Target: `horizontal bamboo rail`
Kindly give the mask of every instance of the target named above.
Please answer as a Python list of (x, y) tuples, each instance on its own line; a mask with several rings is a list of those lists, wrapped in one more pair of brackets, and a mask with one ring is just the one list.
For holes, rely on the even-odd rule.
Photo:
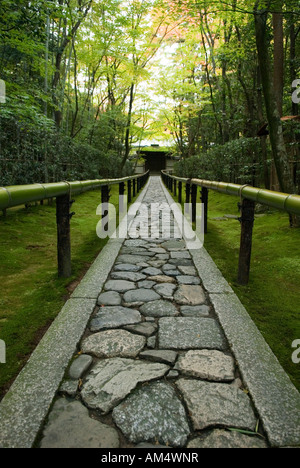
[(196, 179), (190, 179), (178, 177), (162, 171), (162, 178), (167, 187), (176, 196), (178, 191), (178, 199), (180, 204), (183, 200), (183, 184), (186, 184), (185, 195), (185, 203), (191, 204), (191, 214), (192, 222), (196, 222), (197, 187), (201, 187), (202, 191), (201, 196), (201, 200), (203, 205), (204, 229), (204, 233), (207, 233), (208, 207), (208, 191), (212, 190), (220, 193), (239, 197), (240, 200), (239, 205), (241, 216), (238, 218), (241, 224), (241, 233), (238, 276), (238, 283), (242, 285), (247, 285), (249, 281), (252, 247), (252, 238), (255, 215), (255, 204), (258, 203), (273, 208), (284, 211), (292, 215), (300, 216), (300, 196), (256, 188), (249, 185), (239, 185), (230, 183), (218, 182)]
[[(101, 203), (105, 206), (109, 203), (110, 193), (109, 187), (113, 185), (119, 185), (120, 205), (119, 210), (123, 212), (123, 200), (122, 196), (126, 192), (125, 185), (127, 181), (127, 189), (128, 203), (130, 203), (137, 192), (139, 192), (146, 182), (149, 176), (149, 171), (141, 175), (137, 175), (116, 179), (105, 179), (70, 182), (64, 182), (3, 187), (0, 188), (0, 208), (5, 214), (7, 209), (23, 205), (26, 206), (32, 202), (41, 202), (51, 199), (56, 199), (57, 244), (58, 277), (68, 278), (72, 275), (71, 256), (71, 229), (70, 222), (74, 212), (70, 213), (70, 209), (74, 201), (72, 197), (88, 191), (101, 189)], [(103, 215), (102, 219), (106, 217)]]
[(210, 181), (199, 179), (190, 179), (177, 177), (166, 173), (165, 170), (161, 172), (165, 174), (178, 182), (198, 186), (229, 195), (240, 197), (241, 199), (245, 199), (274, 208), (285, 211), (288, 213), (300, 216), (300, 195), (288, 194), (253, 187), (249, 185), (241, 185), (229, 183)]
[(14, 207), (28, 204), (32, 202), (42, 201), (59, 197), (64, 195), (71, 194), (71, 196), (80, 194), (88, 191), (97, 189), (106, 186), (114, 185), (143, 178), (148, 173), (140, 175), (136, 175), (118, 179), (99, 179), (82, 181), (68, 182), (67, 181), (54, 183), (40, 184), (24, 185), (0, 187), (0, 210), (5, 210)]

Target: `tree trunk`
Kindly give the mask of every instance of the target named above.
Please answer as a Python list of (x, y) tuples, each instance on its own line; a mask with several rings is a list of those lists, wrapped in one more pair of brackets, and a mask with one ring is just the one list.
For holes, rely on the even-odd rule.
[(134, 90), (135, 86), (133, 82), (130, 89), (129, 112), (128, 110), (127, 124), (125, 138), (125, 150), (124, 157), (123, 157), (121, 169), (123, 170), (124, 167), (128, 159), (130, 152), (130, 130), (132, 114), (133, 105), (134, 97)]
[(265, 10), (259, 10), (259, 2), (257, 2), (254, 14), (255, 18), (256, 39), (259, 63), (260, 69), (265, 103), (271, 143), (274, 161), (277, 171), (280, 187), (283, 192), (290, 193), (295, 193), (295, 189), (290, 170), (289, 162), (283, 135), (282, 123), (278, 109), (272, 76), (272, 72), (271, 61), (269, 51), (269, 47), (267, 26), (268, 12)]

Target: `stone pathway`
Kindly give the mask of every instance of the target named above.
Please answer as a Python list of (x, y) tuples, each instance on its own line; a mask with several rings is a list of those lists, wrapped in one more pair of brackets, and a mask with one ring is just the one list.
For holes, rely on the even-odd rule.
[[(150, 211), (145, 210), (136, 219), (99, 297), (97, 306), (80, 344), (80, 351), (73, 359), (42, 430), (38, 446), (42, 448), (120, 448), (162, 446), (174, 448), (217, 448), (266, 448), (268, 444), (252, 402), (242, 380), (240, 373), (206, 291), (201, 282), (191, 256), (172, 216), (163, 220), (158, 211), (151, 216), (151, 234), (148, 225)], [(144, 202), (149, 207), (153, 203), (167, 204), (160, 178), (156, 177), (151, 180)], [(167, 224), (171, 226), (175, 238), (171, 238)], [(156, 238), (148, 237), (155, 232)]]

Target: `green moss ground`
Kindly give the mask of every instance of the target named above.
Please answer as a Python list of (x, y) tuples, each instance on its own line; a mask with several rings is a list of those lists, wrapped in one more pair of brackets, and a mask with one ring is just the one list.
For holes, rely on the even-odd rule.
[[(0, 216), (0, 338), (6, 342), (6, 364), (0, 364), (0, 398), (11, 383), (25, 363), (33, 350), (47, 329), (55, 318), (81, 278), (107, 242), (98, 238), (96, 234), (96, 227), (100, 217), (96, 215), (97, 206), (101, 203), (101, 195), (99, 190), (79, 195), (71, 209), (76, 213), (71, 222), (72, 264), (73, 273), (70, 279), (58, 279), (57, 275), (56, 230), (56, 212), (55, 205), (33, 206), (27, 209), (8, 210), (6, 217)], [(118, 206), (118, 186), (114, 186), (111, 190), (111, 202)]]
[(237, 284), (237, 278), (240, 236), (240, 222), (232, 219), (224, 220), (214, 220), (227, 214), (240, 216), (237, 206), (237, 198), (209, 191), (209, 210), (208, 233), (205, 238), (205, 247), (226, 279), (230, 284), (285, 370), (289, 375), (295, 386), (300, 390), (300, 364), (294, 364), (291, 358), (293, 350), (292, 343), (295, 339), (300, 339), (300, 229), (290, 229), (288, 215), (280, 212), (267, 212), (255, 220), (250, 282), (245, 288)]

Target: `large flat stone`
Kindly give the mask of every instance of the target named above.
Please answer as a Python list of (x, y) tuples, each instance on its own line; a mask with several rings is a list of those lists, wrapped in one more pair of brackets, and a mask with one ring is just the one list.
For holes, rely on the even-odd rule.
[(168, 299), (172, 299), (177, 286), (176, 284), (166, 283), (161, 283), (155, 286), (154, 285), (154, 290), (161, 296), (164, 298)]
[(114, 272), (111, 274), (111, 278), (115, 280), (126, 280), (134, 282), (137, 282), (145, 279), (146, 277), (147, 276), (137, 272), (126, 272), (120, 271), (118, 272)]
[(140, 255), (136, 255), (124, 254), (118, 256), (116, 263), (131, 264), (136, 265), (140, 263), (144, 263), (147, 259), (147, 257)]
[(89, 417), (88, 410), (78, 401), (69, 402), (65, 399), (61, 398), (55, 404), (50, 414), (49, 421), (43, 432), (43, 436), (40, 447), (43, 448), (72, 448), (76, 449), (81, 448), (119, 448), (119, 439), (117, 431), (113, 428)]
[(165, 300), (155, 300), (157, 301), (150, 302), (143, 305), (140, 309), (141, 312), (144, 316), (149, 317), (154, 317), (175, 316), (179, 314), (179, 313), (175, 306), (170, 302)]
[(108, 291), (101, 294), (100, 295), (98, 299), (98, 305), (103, 305), (112, 306), (121, 305), (122, 300), (120, 295), (118, 292), (114, 291)]
[(148, 337), (152, 335), (156, 332), (158, 327), (156, 323), (144, 322), (134, 325), (129, 325), (125, 327), (128, 330), (141, 335), (146, 336)]
[(141, 270), (142, 268), (142, 266), (135, 265), (133, 264), (124, 263), (119, 263), (114, 266), (114, 271), (117, 272), (123, 271), (130, 272), (137, 272)]
[(227, 384), (221, 383), (211, 383), (202, 381), (181, 379), (175, 383), (182, 393), (188, 408), (193, 424), (195, 430), (202, 430), (208, 427), (215, 426), (224, 426), (237, 428), (254, 431), (256, 426), (256, 418), (251, 405), (249, 397), (241, 390)]
[(136, 285), (131, 281), (130, 281), (118, 279), (114, 280), (111, 280), (107, 281), (104, 287), (105, 291), (113, 291), (122, 293), (127, 291), (130, 290), (136, 289)]
[(141, 322), (142, 317), (141, 317), (140, 313), (136, 310), (120, 306), (106, 306), (100, 308), (96, 315), (94, 319), (91, 320), (90, 329), (95, 332), (106, 329), (116, 328), (124, 326)]
[(159, 320), (159, 349), (211, 349), (224, 350), (226, 347), (226, 341), (221, 329), (215, 320), (210, 318), (180, 317), (164, 317)]
[(137, 356), (139, 352), (143, 349), (146, 343), (146, 338), (142, 336), (131, 333), (127, 330), (109, 330), (93, 334), (83, 341), (82, 346), (82, 351), (85, 353), (89, 353), (99, 358), (118, 357), (128, 357), (132, 358)]
[(144, 441), (169, 445), (173, 447), (184, 447), (190, 432), (188, 423), (184, 408), (177, 396), (173, 388), (168, 384), (161, 382), (155, 382), (139, 390), (127, 398), (126, 400), (113, 410), (113, 418), (116, 424), (130, 441), (134, 443), (138, 443)]
[(192, 285), (200, 285), (200, 280), (198, 277), (190, 275), (179, 275), (181, 276), (177, 276), (176, 278), (179, 284)]
[(188, 376), (204, 379), (211, 381), (233, 381), (235, 377), (234, 375), (235, 369), (233, 358), (217, 350), (192, 350), (181, 356), (180, 355), (176, 368)]
[(199, 305), (204, 304), (206, 300), (205, 296), (204, 291), (201, 286), (197, 285), (189, 285), (184, 284), (180, 285), (175, 294), (174, 298), (177, 303), (181, 305)]
[(128, 291), (125, 293), (123, 298), (125, 303), (129, 304), (132, 303), (140, 303), (154, 301), (160, 299), (160, 296), (154, 291), (150, 289), (141, 288), (133, 291)]
[(140, 382), (150, 381), (164, 376), (169, 369), (167, 365), (163, 364), (129, 359), (117, 358), (101, 360), (92, 370), (83, 386), (81, 395), (85, 403), (91, 408), (98, 409), (103, 413), (108, 413), (114, 407), (120, 403), (136, 386)]
[(181, 314), (184, 316), (205, 317), (209, 316), (210, 312), (210, 307), (206, 305), (200, 305), (198, 306), (181, 306)]

